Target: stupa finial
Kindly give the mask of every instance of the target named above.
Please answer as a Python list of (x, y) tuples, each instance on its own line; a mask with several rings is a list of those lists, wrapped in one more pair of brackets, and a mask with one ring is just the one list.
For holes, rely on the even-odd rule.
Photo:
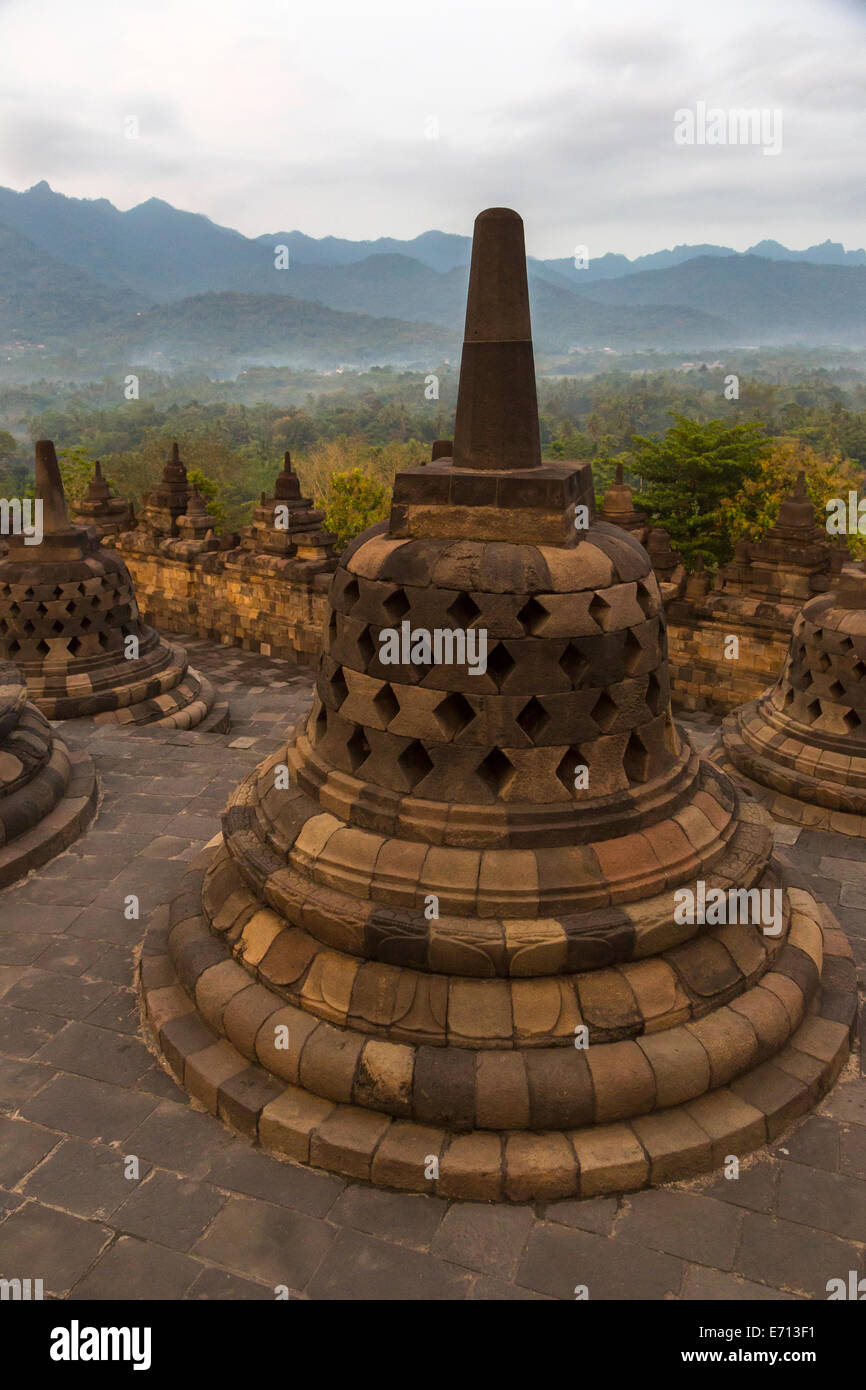
[(516, 211), (494, 207), (480, 213), (475, 222), (454, 437), (454, 467), (481, 470), (524, 470), (542, 465), (529, 303), (523, 223)]
[(42, 524), (44, 533), (54, 533), (71, 530), (71, 525), (60, 471), (53, 440), (38, 440), (35, 446), (35, 496), (42, 500), (43, 508)]

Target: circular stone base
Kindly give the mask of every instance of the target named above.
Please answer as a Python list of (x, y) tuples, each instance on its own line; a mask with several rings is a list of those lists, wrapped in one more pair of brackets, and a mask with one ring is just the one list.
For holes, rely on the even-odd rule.
[[(777, 787), (758, 780), (748, 774), (731, 755), (727, 746), (728, 738), (727, 732), (724, 742), (719, 735), (702, 754), (730, 776), (748, 795), (761, 803), (775, 821), (811, 829), (838, 833), (861, 838), (866, 837), (866, 815), (857, 814), (834, 805), (823, 805), (811, 800), (788, 794)], [(788, 770), (774, 768), (770, 760), (760, 760), (751, 755), (745, 762), (751, 771), (760, 771), (769, 778), (783, 779), (791, 790), (801, 790), (807, 795), (822, 795), (822, 784), (814, 778), (799, 777), (796, 781)], [(823, 793), (834, 800), (838, 799), (825, 787)]]
[(51, 811), (29, 829), (0, 848), (0, 888), (8, 886), (62, 852), (81, 835), (93, 819), (97, 808), (98, 786), (95, 768), (90, 756), (83, 752), (69, 752), (55, 733), (53, 749), (69, 762), (69, 778), (64, 794)]
[[(823, 978), (805, 1016), (782, 1049), (726, 1084), (693, 1100), (619, 1122), (565, 1130), (472, 1130), (460, 1133), (325, 1098), (276, 1077), (255, 1060), (255, 1032), (245, 1044), (246, 1054), (211, 1023), (220, 1022), (225, 1006), (217, 997), (235, 995), (234, 972), (245, 973), (224, 941), (211, 934), (201, 914), (201, 889), (211, 850), (192, 867), (171, 907), (171, 926), (148, 933), (140, 966), (140, 989), (147, 1030), (176, 1079), (210, 1112), (277, 1155), (377, 1185), (464, 1199), (525, 1201), (623, 1192), (693, 1176), (720, 1166), (731, 1153), (742, 1156), (771, 1140), (814, 1105), (835, 1081), (847, 1058), (857, 1002), (855, 973), (847, 940), (830, 913), (805, 893), (820, 924), (824, 958)], [(206, 1004), (196, 982), (206, 969), (216, 989), (215, 997)], [(265, 993), (247, 974), (244, 989)]]

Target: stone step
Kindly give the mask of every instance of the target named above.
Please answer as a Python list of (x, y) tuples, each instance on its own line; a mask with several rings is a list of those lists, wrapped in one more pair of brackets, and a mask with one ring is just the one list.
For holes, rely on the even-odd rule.
[(831, 981), (824, 984), (786, 1046), (732, 1081), (694, 1099), (625, 1120), (553, 1131), (473, 1130), (463, 1133), (320, 1097), (291, 1083), (281, 1082), (206, 1024), (178, 979), (168, 948), (168, 927), (148, 933), (140, 966), (141, 999), (152, 1036), (177, 1079), (207, 1109), (276, 1155), (379, 1185), (470, 1200), (536, 1200), (627, 1191), (707, 1172), (774, 1139), (829, 1089), (847, 1058), (856, 1006), (856, 989), (847, 941), (837, 928), (822, 928)]

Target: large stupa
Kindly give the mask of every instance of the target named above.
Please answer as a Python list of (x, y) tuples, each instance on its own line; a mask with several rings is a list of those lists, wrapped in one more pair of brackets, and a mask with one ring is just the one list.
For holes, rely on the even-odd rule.
[[(346, 550), (334, 575), (313, 710), (284, 748), (253, 771), (228, 802), (222, 844), (194, 867), (172, 907), (169, 934), (149, 937), (140, 977), (150, 1025), (175, 1075), (207, 1107), (269, 1149), (295, 1160), (387, 1186), (480, 1200), (523, 1200), (627, 1190), (708, 1170), (769, 1140), (828, 1088), (847, 1056), (855, 989), (847, 944), (831, 915), (808, 892), (784, 888), (765, 813), (680, 736), (671, 716), (664, 613), (647, 551), (626, 531), (595, 519), (590, 465), (541, 460), (522, 221), (509, 209), (489, 209), (476, 220), (453, 452), (397, 476), (391, 518), (363, 533)], [(717, 923), (676, 903), (762, 888), (778, 906), (777, 921)]]

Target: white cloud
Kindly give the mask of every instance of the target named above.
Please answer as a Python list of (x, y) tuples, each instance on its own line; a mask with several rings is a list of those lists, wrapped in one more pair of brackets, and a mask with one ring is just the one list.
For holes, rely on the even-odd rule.
[[(533, 5), (495, 0), (367, 0), (333, 0), (315, 7), (292, 0), (149, 0), (148, 6), (118, 7), (115, 0), (0, 1), (0, 184), (22, 188), (43, 178), (71, 196), (108, 198), (123, 208), (155, 195), (251, 234), (297, 227), (313, 235), (410, 236), (431, 227), (467, 232), (478, 208), (498, 202), (518, 207), (525, 219), (530, 250), (541, 255), (567, 255), (576, 243), (634, 254), (678, 241), (716, 241), (741, 247), (768, 235), (798, 246), (830, 236), (858, 246), (863, 241), (863, 10), (841, 0), (730, 0), (723, 6), (659, 0), (650, 9), (644, 0), (537, 0)], [(698, 100), (721, 106), (782, 107), (785, 152), (775, 160), (752, 148), (680, 148), (672, 144), (673, 112)], [(138, 115), (140, 139), (124, 139), (122, 121)], [(425, 139), (425, 121), (438, 118), (439, 139)]]

